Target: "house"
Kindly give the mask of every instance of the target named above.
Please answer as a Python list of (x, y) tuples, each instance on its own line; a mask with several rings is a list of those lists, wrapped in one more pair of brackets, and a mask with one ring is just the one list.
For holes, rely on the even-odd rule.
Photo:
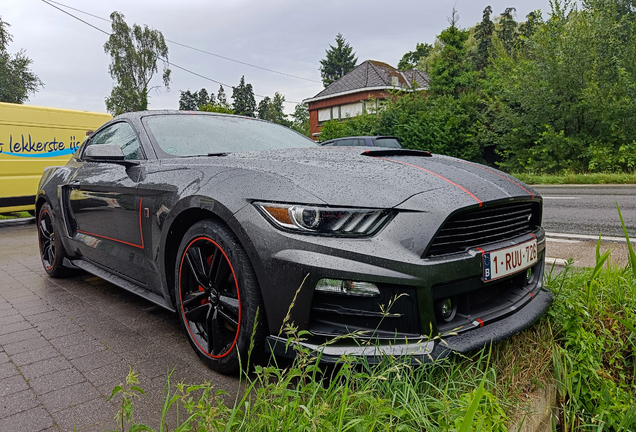
[(333, 119), (343, 119), (361, 114), (369, 108), (376, 107), (379, 100), (390, 98), (390, 90), (402, 90), (411, 91), (428, 89), (429, 83), (429, 78), (427, 73), (417, 70), (401, 71), (385, 63), (368, 59), (354, 68), (354, 69), (313, 97), (302, 101), (308, 104), (310, 123), (310, 131), (314, 140), (320, 133), (320, 125), (325, 121)]

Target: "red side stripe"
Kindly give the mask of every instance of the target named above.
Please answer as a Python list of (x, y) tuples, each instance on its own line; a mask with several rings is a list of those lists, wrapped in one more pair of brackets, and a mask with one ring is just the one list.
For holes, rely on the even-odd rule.
[(530, 194), (533, 199), (535, 196), (534, 194), (520, 184), (515, 181), (511, 179), (501, 175), (494, 171), (482, 166), (468, 162), (460, 160), (456, 162), (458, 162), (473, 166), (490, 172), (508, 181), (515, 184), (525, 191)]
[(482, 248), (478, 247), (477, 248), (480, 252), (485, 253), (485, 252)]
[(106, 239), (110, 240), (135, 247), (139, 248), (144, 249), (144, 241), (142, 227), (142, 206), (143, 198), (141, 198), (139, 208), (139, 226), (141, 238), (141, 245), (139, 245), (128, 242), (97, 234), (81, 230), (77, 230), (77, 232), (89, 235)]
[(479, 319), (476, 319), (476, 321), (478, 321), (480, 325), (481, 328), (482, 326), (483, 328), (484, 324), (483, 320)]
[(480, 207), (483, 205), (483, 202), (480, 200), (473, 194), (463, 187), (440, 175), (424, 168), (409, 163), (381, 157), (375, 157), (376, 159), (380, 159), (397, 163), (413, 167), (427, 172), (434, 175), (439, 178), (459, 188), (469, 195), (478, 202)]
[(533, 293), (529, 293), (529, 294), (534, 300), (534, 296), (535, 297)]

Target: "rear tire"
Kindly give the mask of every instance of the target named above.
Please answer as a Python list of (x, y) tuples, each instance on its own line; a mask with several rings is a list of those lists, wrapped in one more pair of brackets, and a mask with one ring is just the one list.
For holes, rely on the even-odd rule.
[[(222, 223), (211, 220), (205, 220), (197, 223), (188, 230), (182, 240), (178, 251), (175, 272), (175, 292), (177, 312), (191, 344), (198, 356), (212, 369), (225, 374), (236, 373), (241, 365), (247, 367), (248, 353), (253, 359), (262, 353), (264, 341), (264, 327), (265, 317), (262, 299), (256, 276), (245, 251), (232, 231)], [(249, 353), (250, 344), (254, 340), (254, 352)], [(258, 322), (255, 326), (258, 314)]]
[(58, 234), (57, 229), (56, 219), (50, 205), (46, 202), (40, 209), (37, 217), (38, 233), (40, 255), (44, 268), (48, 275), (54, 278), (60, 278), (65, 276), (69, 273), (69, 269), (63, 266), (63, 261), (66, 256), (65, 251)]

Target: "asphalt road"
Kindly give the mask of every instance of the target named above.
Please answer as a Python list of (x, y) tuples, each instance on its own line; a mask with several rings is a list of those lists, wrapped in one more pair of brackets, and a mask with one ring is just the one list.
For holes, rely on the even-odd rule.
[(603, 185), (561, 186), (537, 186), (533, 187), (544, 197), (544, 204), (543, 227), (549, 233), (560, 233), (583, 234), (598, 236), (599, 232), (606, 236), (624, 237), (615, 203), (619, 204), (630, 237), (636, 237), (636, 185)]

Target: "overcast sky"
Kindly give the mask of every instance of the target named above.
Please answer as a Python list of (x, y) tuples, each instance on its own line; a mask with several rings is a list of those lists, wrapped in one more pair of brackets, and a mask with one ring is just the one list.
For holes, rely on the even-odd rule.
[[(340, 32), (352, 46), (360, 62), (371, 59), (385, 62), (395, 66), (405, 52), (413, 50), (418, 42), (432, 43), (439, 32), (448, 26), (447, 19), (454, 5), (460, 14), (460, 27), (469, 27), (481, 20), (483, 9), (490, 4), (496, 16), (508, 7), (516, 7), (519, 22), (531, 11), (540, 9), (546, 18), (549, 14), (549, 0), (452, 0), (415, 0), (393, 1), (369, 0), (324, 0), (320, 1), (282, 0), (154, 0), (150, 1), (110, 0), (106, 1), (60, 0), (62, 4), (105, 18), (115, 11), (123, 13), (128, 24), (145, 24), (162, 32), (167, 39), (239, 61), (316, 81), (312, 82), (277, 74), (209, 55), (169, 43), (169, 61), (199, 74), (230, 85), (237, 85), (242, 75), (253, 85), (255, 94), (272, 96), (277, 90), (289, 101), (300, 101), (321, 92), (319, 62)], [(102, 51), (107, 36), (39, 0), (2, 0), (0, 15), (9, 25), (15, 40), (9, 47), (11, 54), (22, 48), (33, 61), (32, 69), (46, 85), (26, 103), (33, 105), (105, 112), (104, 100), (114, 84), (108, 73), (109, 57)], [(220, 85), (172, 67), (172, 81), (169, 92), (162, 88), (151, 92), (149, 109), (178, 109), (179, 90), (197, 90), (203, 87), (215, 93)], [(111, 31), (108, 22), (63, 7), (57, 6), (106, 31)], [(287, 104), (286, 111), (292, 112), (294, 104)], [(154, 84), (161, 84), (160, 77), (155, 77)], [(231, 88), (225, 88), (229, 99)]]

